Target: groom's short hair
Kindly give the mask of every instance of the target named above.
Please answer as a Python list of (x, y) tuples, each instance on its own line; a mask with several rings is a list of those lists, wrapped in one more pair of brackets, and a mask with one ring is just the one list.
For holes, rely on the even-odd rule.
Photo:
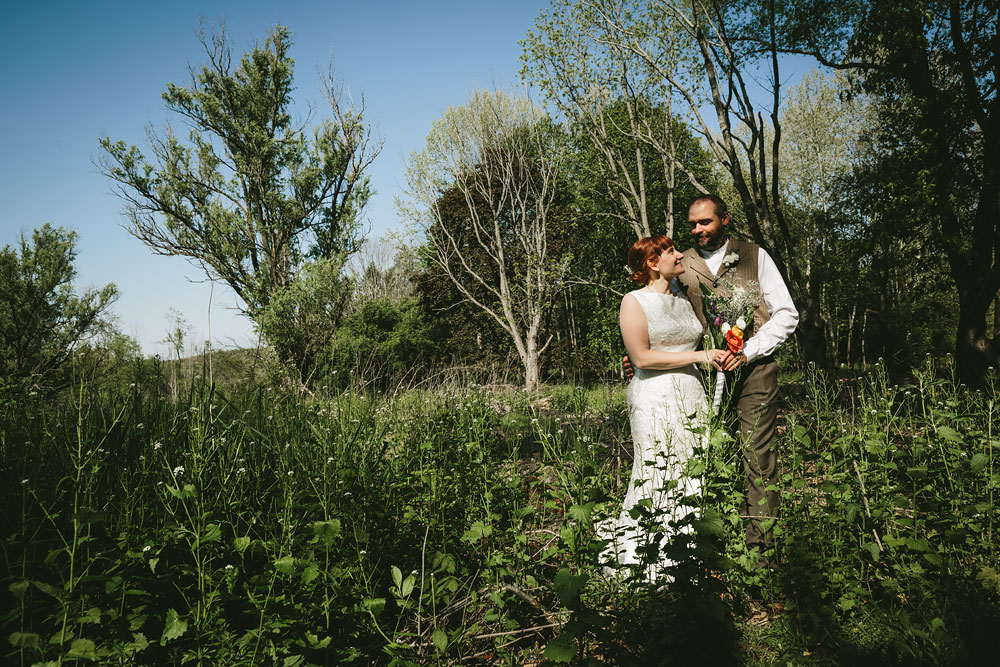
[(722, 198), (714, 194), (702, 194), (690, 202), (689, 209), (699, 202), (710, 201), (714, 204), (716, 215), (721, 218), (724, 214), (728, 213), (728, 207)]

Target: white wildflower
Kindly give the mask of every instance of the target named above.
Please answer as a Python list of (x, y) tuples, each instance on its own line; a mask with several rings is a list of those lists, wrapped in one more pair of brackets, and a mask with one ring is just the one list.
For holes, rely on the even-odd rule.
[(181, 476), (185, 473), (185, 469), (184, 466), (176, 466), (172, 471), (174, 476)]
[(159, 442), (155, 442), (153, 446), (154, 451), (158, 450), (162, 447), (162, 443)]
[(148, 552), (152, 549), (151, 545), (147, 545), (142, 548), (143, 553), (147, 553)]

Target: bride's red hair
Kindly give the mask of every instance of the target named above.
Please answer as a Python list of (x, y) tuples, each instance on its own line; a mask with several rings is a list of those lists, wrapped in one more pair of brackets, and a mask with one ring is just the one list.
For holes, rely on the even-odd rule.
[(672, 240), (664, 234), (639, 239), (631, 248), (628, 253), (628, 264), (633, 271), (630, 279), (638, 283), (648, 284), (652, 279), (649, 260), (658, 258), (664, 252), (668, 251), (674, 247)]

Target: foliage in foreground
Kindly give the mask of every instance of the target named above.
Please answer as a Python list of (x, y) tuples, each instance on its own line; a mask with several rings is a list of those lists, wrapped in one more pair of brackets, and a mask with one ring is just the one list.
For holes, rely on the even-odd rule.
[(1000, 578), (997, 574), (994, 514), (997, 391), (971, 392), (925, 368), (908, 387), (889, 386), (880, 368), (869, 378), (830, 379), (816, 372), (788, 388), (799, 397), (787, 411), (781, 446), (783, 517), (775, 526), (783, 562), (776, 574), (758, 571), (742, 543), (738, 455), (720, 430), (690, 473), (705, 475), (705, 498), (691, 532), (661, 546), (676, 561), (673, 583), (660, 590), (625, 571), (607, 574), (600, 566), (592, 522), (618, 509), (630, 468), (623, 388), (552, 387), (546, 395), (473, 387), (401, 394), (387, 400), (354, 393), (307, 399), (270, 390), (193, 391), (189, 403), (175, 404), (150, 391), (151, 381), (112, 394), (84, 388), (64, 404), (19, 401), (3, 405), (0, 420), (2, 555), (4, 660), (23, 665), (88, 660), (103, 664), (360, 664), (576, 662), (582, 664), (767, 664), (950, 663), (983, 660), (1000, 625)]

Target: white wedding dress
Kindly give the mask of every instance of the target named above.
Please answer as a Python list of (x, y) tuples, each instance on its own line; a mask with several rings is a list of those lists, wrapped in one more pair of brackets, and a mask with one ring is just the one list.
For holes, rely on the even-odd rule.
[[(645, 566), (644, 577), (653, 582), (663, 575), (663, 569), (672, 563), (663, 556), (655, 556), (680, 529), (671, 525), (697, 509), (677, 502), (684, 496), (700, 496), (701, 485), (699, 477), (684, 474), (698, 444), (705, 441), (704, 428), (708, 407), (704, 383), (700, 372), (692, 365), (670, 370), (637, 370), (627, 389), (634, 457), (631, 478), (620, 514), (597, 526), (598, 538), (611, 540), (603, 555), (604, 562)], [(703, 329), (687, 297), (637, 290), (631, 293), (638, 301), (647, 319), (651, 349), (675, 352), (696, 350), (703, 334)], [(656, 531), (645, 530), (630, 512), (642, 499), (648, 499), (648, 509), (656, 515)], [(654, 547), (642, 547), (658, 543), (659, 551)]]

